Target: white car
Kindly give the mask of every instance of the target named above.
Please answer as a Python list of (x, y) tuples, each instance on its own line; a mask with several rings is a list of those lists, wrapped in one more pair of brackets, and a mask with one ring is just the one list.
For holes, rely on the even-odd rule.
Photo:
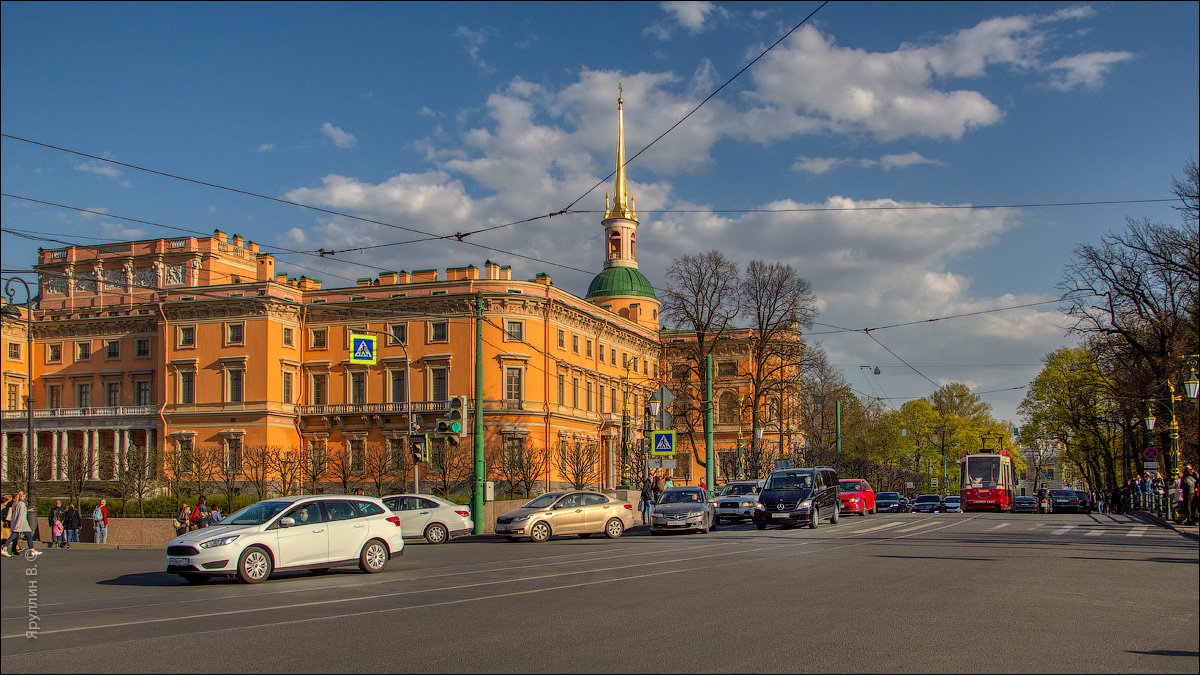
[(318, 496), (295, 496), (264, 500), (229, 515), (218, 525), (196, 530), (171, 540), (167, 548), (167, 572), (176, 574), (193, 583), (203, 582), (214, 576), (237, 576), (246, 583), (261, 583), (277, 570), (310, 570), (321, 573), (331, 567), (356, 564), (366, 573), (383, 572), (391, 557), (404, 553), (400, 518), (387, 509), (379, 499), (365, 496), (323, 495)]
[(423, 537), (429, 544), (441, 544), (455, 537), (473, 533), (474, 525), (469, 508), (462, 505), (455, 504), (435, 496), (423, 494), (401, 494), (382, 497), (383, 504), (400, 518), (401, 529), (407, 537)]

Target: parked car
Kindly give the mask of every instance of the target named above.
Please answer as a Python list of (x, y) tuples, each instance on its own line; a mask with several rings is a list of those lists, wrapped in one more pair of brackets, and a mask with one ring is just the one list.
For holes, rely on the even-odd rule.
[(545, 542), (553, 536), (574, 534), (583, 537), (602, 533), (609, 538), (619, 538), (633, 524), (633, 505), (599, 493), (586, 491), (556, 491), (539, 496), (520, 508), (504, 513), (497, 517), (495, 528), (496, 534), (503, 535), (510, 541), (516, 541), (526, 536), (535, 542)]
[(724, 521), (752, 520), (757, 496), (765, 483), (765, 478), (756, 480), (731, 481), (720, 488), (715, 499), (715, 505), (716, 513), (714, 522), (718, 524)]
[(924, 494), (917, 497), (913, 503), (912, 512), (917, 513), (935, 513), (940, 511), (942, 507), (942, 499), (940, 495), (932, 494)]
[(908, 500), (897, 492), (880, 492), (875, 494), (876, 500), (876, 511), (893, 512), (905, 513), (908, 509)]
[(948, 513), (954, 512), (958, 513), (962, 513), (961, 500), (960, 496), (956, 495), (948, 495), (942, 499), (942, 511)]
[(1080, 512), (1081, 507), (1079, 498), (1074, 491), (1063, 489), (1050, 489), (1049, 495), (1053, 512), (1072, 512), (1076, 513)]
[(403, 553), (403, 539), (400, 518), (387, 509), (379, 499), (363, 496), (323, 495), (286, 497), (264, 500), (229, 515), (218, 525), (192, 531), (170, 541), (167, 547), (167, 572), (177, 574), (189, 582), (198, 583), (215, 576), (236, 576), (246, 583), (261, 583), (275, 571), (288, 570), (324, 571), (332, 567), (356, 564), (366, 573), (384, 571), (390, 558)]
[(707, 498), (704, 490), (694, 486), (677, 486), (665, 490), (651, 512), (649, 529), (652, 535), (668, 531), (694, 531), (706, 533), (717, 526), (715, 504)]
[(777, 470), (770, 474), (755, 506), (754, 522), (759, 531), (771, 524), (787, 526), (806, 525), (814, 530), (821, 519), (827, 519), (833, 524), (838, 524), (840, 515), (839, 483), (835, 469), (828, 467)]
[(401, 518), (401, 528), (404, 536), (412, 538), (421, 537), (431, 544), (440, 544), (456, 537), (472, 533), (474, 525), (469, 508), (445, 500), (436, 496), (421, 494), (401, 494), (382, 497), (383, 504)]
[(840, 511), (845, 514), (856, 513), (861, 516), (876, 513), (876, 495), (866, 479), (843, 479), (839, 482), (840, 498)]
[(1084, 491), (1074, 491), (1074, 494), (1079, 498), (1079, 513), (1090, 513), (1094, 510), (1095, 506), (1089, 493)]
[(1012, 513), (1038, 513), (1037, 502), (1035, 498), (1027, 496), (1019, 496), (1014, 498)]

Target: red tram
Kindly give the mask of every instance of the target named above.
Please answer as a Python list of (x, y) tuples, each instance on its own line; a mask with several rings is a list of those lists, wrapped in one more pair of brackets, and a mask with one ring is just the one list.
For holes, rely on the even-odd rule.
[(964, 512), (984, 510), (1011, 511), (1013, 503), (1015, 479), (1012, 459), (1007, 450), (984, 450), (977, 454), (966, 455), (960, 462), (961, 473), (960, 490), (961, 504)]

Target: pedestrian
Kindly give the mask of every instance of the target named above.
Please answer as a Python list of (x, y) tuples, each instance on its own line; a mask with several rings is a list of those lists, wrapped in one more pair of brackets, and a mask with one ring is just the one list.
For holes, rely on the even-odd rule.
[(705, 491), (707, 494), (707, 486), (705, 478), (701, 478), (700, 481), (699, 485), (701, 489)]
[(9, 517), (13, 501), (11, 496), (4, 494), (0, 500), (0, 537), (6, 540), (11, 531), (10, 522)]
[(13, 499), (13, 503), (10, 507), (10, 518), (11, 532), (5, 540), (3, 547), (0, 551), (0, 556), (7, 557), (13, 556), (9, 552), (9, 545), (16, 542), (20, 536), (24, 536), (28, 548), (26, 555), (31, 558), (40, 555), (40, 551), (35, 550), (32, 537), (32, 529), (28, 523), (28, 514), (24, 499), (24, 492), (18, 492)]
[(664, 490), (674, 487), (673, 478), (669, 473), (665, 478), (664, 485)]
[(181, 536), (189, 531), (190, 519), (190, 514), (186, 503), (182, 503), (180, 510), (174, 521), (177, 536)]
[(642, 482), (640, 494), (640, 511), (642, 524), (647, 524), (653, 507), (654, 493), (654, 487), (653, 482), (648, 475)]
[(1192, 525), (1197, 523), (1196, 509), (1197, 505), (1196, 501), (1197, 477), (1191, 464), (1185, 466), (1180, 483), (1182, 500), (1182, 504), (1186, 525)]
[(219, 507), (214, 506), (208, 515), (207, 521), (207, 525), (211, 526), (219, 524), (223, 517)]
[(202, 528), (207, 526), (208, 508), (205, 496), (201, 495), (196, 506), (193, 511), (190, 518), (194, 530), (195, 529)]
[(655, 475), (653, 491), (654, 503), (656, 504), (661, 500), (661, 496), (665, 489), (665, 483), (663, 477), (660, 475)]
[(1164, 516), (1168, 515), (1168, 510), (1165, 497), (1165, 484), (1162, 475), (1156, 471), (1151, 473), (1153, 474), (1151, 485), (1153, 494), (1153, 498), (1155, 506), (1154, 510)]
[(52, 541), (51, 546), (58, 545), (59, 548), (64, 548), (66, 543), (65, 534), (65, 511), (61, 504), (61, 500), (56, 500), (55, 505), (51, 510), (48, 517), (50, 525), (52, 537)]
[(107, 544), (108, 513), (107, 515), (106, 499), (101, 499), (93, 511), (92, 514), (94, 529), (94, 543)]
[(66, 531), (66, 548), (70, 548), (71, 543), (80, 543), (79, 535), (82, 527), (82, 521), (80, 513), (76, 508), (73, 502), (69, 502), (64, 514), (64, 524)]

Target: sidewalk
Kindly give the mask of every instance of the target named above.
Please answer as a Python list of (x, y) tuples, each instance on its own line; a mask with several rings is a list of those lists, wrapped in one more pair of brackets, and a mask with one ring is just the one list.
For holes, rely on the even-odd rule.
[(1196, 540), (1200, 540), (1200, 525), (1195, 524), (1191, 525), (1183, 525), (1177, 524), (1156, 514), (1144, 511), (1140, 511), (1134, 510), (1128, 514), (1146, 522), (1154, 524), (1164, 528), (1171, 529), (1184, 536)]
[[(35, 546), (36, 550), (44, 552), (49, 551), (61, 551), (65, 553), (76, 550), (165, 550), (165, 545), (161, 546), (134, 544), (104, 544), (88, 542), (72, 542), (69, 549), (60, 549), (56, 546), (51, 546), (47, 542), (37, 541)], [(24, 547), (24, 543), (22, 539), (22, 550)]]

